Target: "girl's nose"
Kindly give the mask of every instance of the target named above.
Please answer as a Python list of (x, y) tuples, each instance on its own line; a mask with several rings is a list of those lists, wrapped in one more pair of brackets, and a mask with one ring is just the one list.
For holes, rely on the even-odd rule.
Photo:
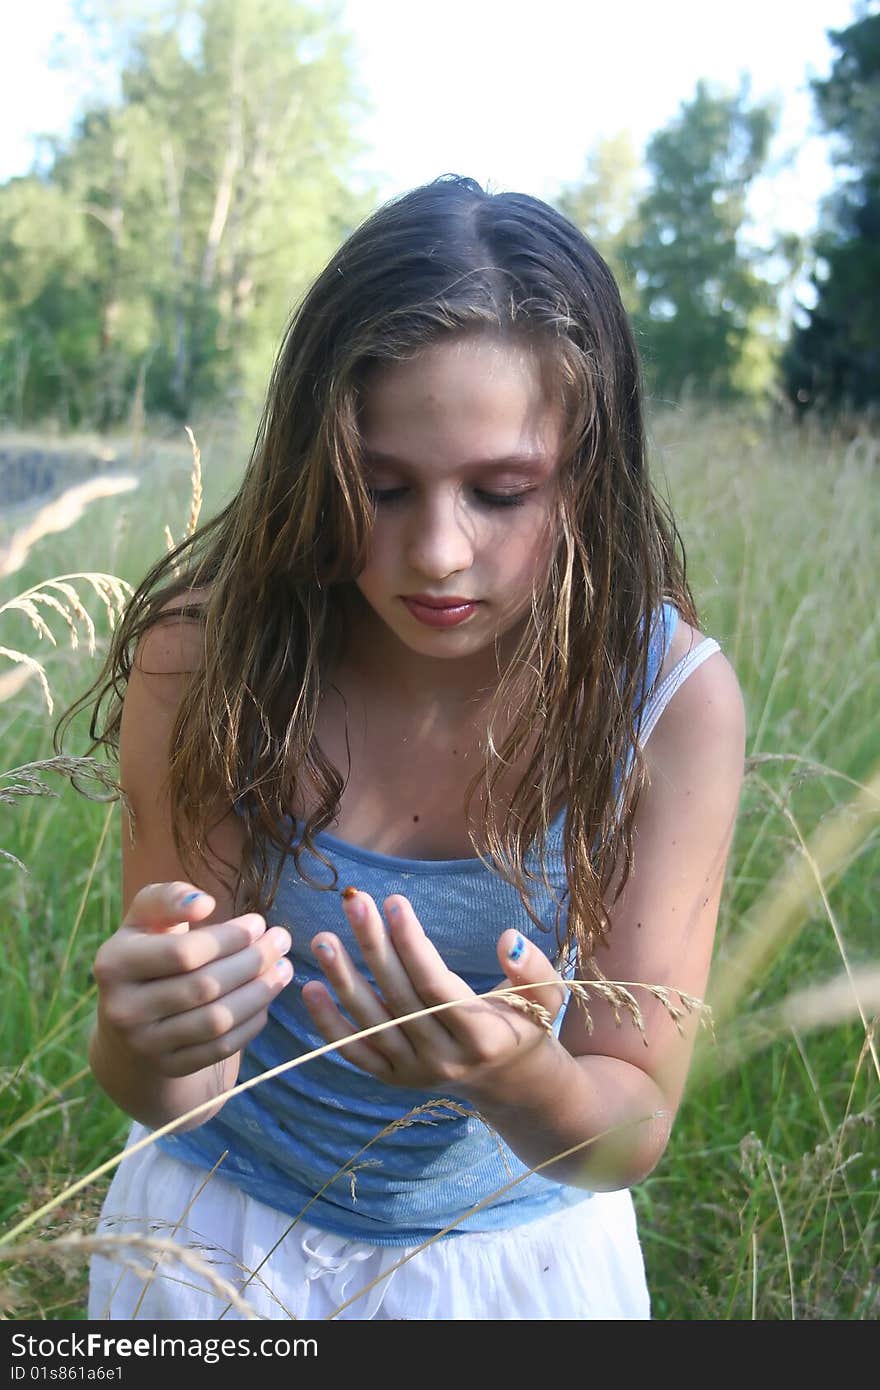
[(455, 496), (431, 500), (415, 510), (407, 538), (407, 563), (413, 570), (433, 579), (441, 580), (452, 574), (466, 571), (472, 566), (474, 558), (473, 518), (469, 518)]

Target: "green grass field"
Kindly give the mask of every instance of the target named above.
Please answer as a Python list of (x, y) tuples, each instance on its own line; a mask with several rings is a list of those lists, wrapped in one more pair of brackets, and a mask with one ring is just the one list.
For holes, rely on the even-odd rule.
[[(670, 1319), (872, 1319), (880, 1315), (876, 1262), (880, 1151), (876, 1129), (880, 1075), (874, 1029), (880, 1002), (877, 920), (880, 808), (880, 637), (877, 613), (880, 439), (866, 431), (847, 434), (689, 408), (657, 415), (652, 424), (655, 478), (677, 514), (704, 631), (716, 637), (738, 673), (748, 711), (748, 769), (722, 906), (710, 994), (716, 1014), (716, 1039), (702, 1041), (672, 1141), (658, 1169), (635, 1193), (656, 1318)], [(85, 1258), (58, 1242), (93, 1225), (108, 1176), (63, 1197), (65, 1190), (120, 1150), (127, 1122), (91, 1081), (84, 1057), (94, 997), (90, 969), (95, 949), (120, 923), (117, 807), (84, 799), (62, 778), (48, 771), (42, 779), (57, 795), (11, 793), (24, 780), (1, 773), (51, 755), (51, 719), (36, 675), (0, 701), (0, 848), (21, 862), (0, 860), (0, 930), (3, 970), (0, 1040), (0, 1318), (77, 1319), (84, 1316)], [(190, 450), (182, 431), (179, 446), (142, 444), (138, 490), (93, 502), (78, 522), (35, 543), (22, 567), (0, 579), (0, 645), (41, 660), (58, 711), (92, 680), (110, 631), (104, 605), (84, 580), (74, 585), (96, 627), (98, 654), (89, 657), (81, 618), (77, 649), (61, 613), (40, 609), (58, 643), (54, 648), (9, 601), (53, 576), (102, 571), (134, 583), (164, 547), (164, 525), (180, 538), (190, 510)], [(233, 492), (244, 453), (222, 422), (199, 432), (204, 474), (203, 520)], [(63, 1200), (10, 1241), (10, 1231), (58, 1196)], [(0, 522), (0, 555), (24, 517)], [(15, 665), (0, 657), (0, 680)]]

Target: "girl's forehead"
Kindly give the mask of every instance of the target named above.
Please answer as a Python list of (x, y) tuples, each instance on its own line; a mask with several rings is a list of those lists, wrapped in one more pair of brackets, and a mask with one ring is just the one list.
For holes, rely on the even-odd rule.
[(412, 358), (376, 368), (364, 390), (361, 403), (361, 429), (367, 449), (387, 456), (406, 450), (408, 445), (444, 445), (454, 452), (460, 447), (469, 457), (474, 450), (489, 449), (490, 453), (553, 449), (562, 423), (562, 412), (549, 395), (540, 354), (519, 343), (482, 335), (432, 344)]
[(419, 381), (434, 378), (454, 378), (476, 371), (497, 376), (516, 375), (542, 378), (547, 352), (542, 352), (537, 345), (522, 339), (488, 331), (442, 336), (403, 359), (377, 364), (368, 384), (367, 390), (390, 382)]

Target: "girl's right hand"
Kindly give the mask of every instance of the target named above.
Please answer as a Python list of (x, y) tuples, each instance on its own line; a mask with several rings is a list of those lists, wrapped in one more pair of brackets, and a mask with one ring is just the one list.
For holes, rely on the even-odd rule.
[(286, 956), (292, 942), (284, 927), (266, 928), (265, 918), (252, 912), (210, 925), (199, 925), (215, 910), (215, 899), (184, 882), (149, 883), (134, 895), (122, 925), (98, 950), (92, 970), (98, 986), (98, 1026), (162, 1076), (184, 1077), (234, 1055), (264, 1028), (270, 1003), (292, 979), (294, 969)]

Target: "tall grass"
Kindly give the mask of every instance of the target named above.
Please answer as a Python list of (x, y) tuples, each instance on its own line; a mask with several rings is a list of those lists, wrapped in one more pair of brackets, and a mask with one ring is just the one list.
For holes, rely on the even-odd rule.
[[(670, 1146), (656, 1172), (635, 1191), (655, 1316), (669, 1318), (874, 1318), (880, 1311), (876, 1279), (878, 1063), (874, 1031), (878, 1009), (877, 840), (880, 823), (880, 728), (877, 721), (880, 657), (876, 597), (880, 443), (868, 433), (846, 436), (740, 415), (687, 410), (655, 418), (655, 468), (679, 519), (704, 629), (719, 639), (739, 675), (748, 712), (748, 769), (723, 900), (710, 992), (717, 1039), (701, 1043)], [(26, 792), (0, 801), (0, 906), (5, 986), (0, 1025), (0, 1237), (22, 1227), (0, 1263), (0, 1315), (15, 1318), (82, 1318), (86, 1245), (110, 1174), (76, 1185), (120, 1150), (128, 1122), (93, 1085), (84, 1063), (94, 992), (89, 969), (98, 945), (120, 922), (117, 810), (79, 797), (53, 769), (42, 769)], [(26, 559), (0, 589), (0, 603), (59, 575), (106, 574), (135, 583), (162, 547), (165, 522), (178, 534), (193, 521), (189, 448), (153, 461), (146, 441), (138, 491), (91, 502), (81, 520), (33, 542)], [(0, 615), (0, 642), (39, 661), (59, 707), (83, 688), (107, 639), (109, 617), (96, 592), (80, 596), (95, 626), (96, 657), (69, 645), (70, 624), (48, 604), (41, 611), (59, 645), (37, 652), (31, 613), (15, 607)], [(36, 674), (0, 702), (0, 771), (51, 758), (45, 693)], [(204, 438), (206, 511), (211, 514), (236, 485), (235, 452)], [(45, 1205), (46, 1213), (24, 1231), (27, 1216)]]

